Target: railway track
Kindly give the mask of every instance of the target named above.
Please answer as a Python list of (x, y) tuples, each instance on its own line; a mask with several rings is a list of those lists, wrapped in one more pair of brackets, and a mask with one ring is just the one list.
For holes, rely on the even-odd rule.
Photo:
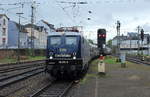
[(30, 77), (38, 74), (44, 72), (44, 69), (35, 69), (37, 70), (29, 71), (24, 73), (11, 76), (12, 77), (1, 78), (2, 81), (0, 81), (0, 89), (1, 89), (8, 86), (12, 84), (20, 81), (26, 79)]
[(49, 84), (48, 84), (44, 87), (40, 89), (32, 95), (29, 97), (62, 97), (66, 95), (69, 90), (74, 84), (73, 80), (72, 82), (66, 82), (58, 81), (54, 81), (52, 82)]
[(139, 64), (150, 65), (150, 62), (146, 61), (141, 61), (140, 59), (136, 59), (131, 57), (126, 57), (127, 61), (128, 61)]
[(5, 66), (0, 67), (0, 89), (4, 89), (3, 88), (8, 86), (12, 84), (28, 78), (30, 77), (38, 74), (44, 72), (44, 69), (45, 65), (38, 62), (40, 64), (38, 64), (35, 62), (27, 64), (21, 65), (23, 64), (19, 65), (20, 64), (14, 65), (9, 67)]
[(24, 63), (20, 64), (9, 64), (3, 65), (1, 66), (0, 64), (0, 73), (10, 72), (13, 71), (18, 70), (25, 69), (38, 66), (39, 65), (44, 64), (44, 61), (39, 61), (41, 62), (37, 61), (32, 62), (34, 63), (29, 62), (31, 63), (26, 63), (22, 64)]
[(0, 64), (0, 68), (1, 67), (5, 66), (3, 67), (8, 66), (13, 66), (17, 65), (30, 64), (37, 63), (35, 64), (40, 63), (44, 63), (46, 61), (44, 60), (36, 60), (34, 61), (30, 61), (20, 62), (10, 63)]
[[(139, 64), (150, 65), (150, 60), (149, 62), (147, 61), (143, 61), (139, 58), (132, 57), (126, 56), (126, 60), (134, 63)], [(111, 55), (117, 57), (119, 56), (113, 55)]]
[(28, 68), (40, 66), (40, 64), (34, 64), (32, 65), (26, 65), (22, 66), (12, 67), (8, 68), (10, 67), (6, 68), (8, 67), (4, 68), (0, 68), (0, 72), (1, 74), (4, 73), (10, 72), (18, 70), (28, 69)]

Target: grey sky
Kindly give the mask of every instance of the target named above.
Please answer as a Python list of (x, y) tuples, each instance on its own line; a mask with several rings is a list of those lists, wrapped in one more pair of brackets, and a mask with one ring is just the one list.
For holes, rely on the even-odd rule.
[[(121, 31), (122, 35), (124, 33), (136, 31), (136, 27), (139, 25), (143, 27), (144, 27), (145, 31), (149, 31), (150, 32), (150, 6), (150, 0), (34, 0), (40, 4), (41, 5), (37, 6), (36, 17), (36, 21), (43, 19), (53, 24), (57, 27), (62, 26), (68, 26), (79, 25), (84, 26), (86, 32), (84, 33), (90, 38), (94, 40), (96, 36), (96, 32), (97, 28), (106, 28), (108, 32), (108, 39), (112, 38), (116, 35), (116, 31), (115, 30), (116, 24), (115, 24), (117, 20), (120, 20), (121, 24)], [(23, 10), (24, 14), (25, 15), (22, 16), (27, 17), (22, 19), (23, 23), (27, 23), (30, 21), (31, 11), (29, 5), (25, 5)], [(73, 5), (71, 4), (65, 4), (57, 3), (60, 1), (67, 1), (65, 2), (71, 1), (69, 2), (76, 1), (85, 1), (89, 4), (82, 5), (79, 5), (73, 8), (74, 7), (67, 7)], [(11, 19), (17, 21), (18, 17), (14, 14), (20, 9), (16, 9), (6, 12), (10, 18)], [(2, 4), (3, 3), (11, 3), (19, 1), (33, 1), (31, 0), (0, 0)], [(12, 8), (17, 6), (1, 6), (0, 4), (0, 8), (5, 8), (5, 9), (9, 7)], [(87, 18), (91, 18), (91, 20), (87, 20)], [(88, 11), (90, 11), (93, 13), (88, 13)], [(64, 10), (62, 9), (65, 8)]]

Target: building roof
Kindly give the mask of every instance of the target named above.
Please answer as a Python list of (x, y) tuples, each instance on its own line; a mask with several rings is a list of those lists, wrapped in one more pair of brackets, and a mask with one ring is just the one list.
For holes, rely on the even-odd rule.
[[(32, 26), (32, 24), (28, 23), (30, 24), (23, 25), (27, 28), (27, 27), (31, 28)], [(39, 26), (38, 26), (34, 24), (33, 23), (33, 27), (36, 29), (38, 29)]]
[(19, 30), (20, 28), (20, 27), (21, 26), (21, 31), (21, 32), (28, 33), (27, 30), (26, 30), (24, 25), (21, 25), (20, 25), (19, 27), (19, 24), (17, 22), (13, 21), (12, 22), (17, 25), (16, 26)]
[(122, 36), (124, 35), (120, 36), (115, 36), (113, 39), (113, 40), (119, 38), (122, 40), (126, 40), (127, 38), (127, 36)]
[[(120, 36), (119, 36), (121, 40), (138, 40), (139, 37), (140, 39), (140, 34), (133, 32), (128, 32), (127, 36), (122, 36), (124, 35)], [(149, 34), (144, 34), (144, 36), (145, 38), (150, 37)], [(112, 39), (114, 40), (118, 38), (118, 36), (116, 36)]]
[[(43, 27), (45, 26), (38, 26), (34, 24), (33, 27), (35, 29), (39, 31), (39, 32), (43, 32), (43, 29), (46, 34), (48, 32), (46, 31), (47, 29)], [(31, 28), (32, 26), (32, 24), (27, 24), (26, 23), (25, 28)]]
[(9, 19), (6, 14), (0, 14), (0, 18), (4, 16), (9, 20)]

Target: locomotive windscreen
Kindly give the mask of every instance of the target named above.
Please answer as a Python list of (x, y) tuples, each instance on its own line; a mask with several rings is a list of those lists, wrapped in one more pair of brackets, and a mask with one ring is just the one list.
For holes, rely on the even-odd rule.
[(61, 43), (61, 37), (59, 36), (55, 36), (54, 38), (54, 36), (50, 38), (50, 45), (60, 45)]
[(67, 45), (77, 45), (77, 37), (69, 36), (65, 37), (66, 46)]

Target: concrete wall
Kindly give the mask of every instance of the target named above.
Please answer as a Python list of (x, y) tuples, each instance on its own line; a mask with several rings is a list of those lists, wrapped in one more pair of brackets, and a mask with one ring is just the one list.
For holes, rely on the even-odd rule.
[[(17, 49), (0, 49), (0, 59), (5, 58), (17, 58)], [(35, 56), (45, 56), (46, 54), (46, 53), (44, 49), (35, 49)], [(23, 56), (29, 56), (30, 55), (30, 51), (32, 50), (24, 49), (20, 49), (20, 55)]]

